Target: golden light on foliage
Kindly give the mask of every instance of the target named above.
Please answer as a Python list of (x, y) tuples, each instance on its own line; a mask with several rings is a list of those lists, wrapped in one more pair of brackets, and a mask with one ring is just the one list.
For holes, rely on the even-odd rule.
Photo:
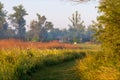
[(15, 49), (1, 49), (0, 52), (0, 80), (30, 80), (31, 74), (35, 72), (37, 70), (42, 68), (46, 66), (49, 66), (65, 62), (71, 60), (78, 59), (76, 58), (81, 58), (85, 56), (85, 52), (78, 50), (63, 50), (51, 49), (53, 50), (48, 49), (44, 50), (36, 49), (27, 49), (15, 48), (17, 49), (13, 48)]

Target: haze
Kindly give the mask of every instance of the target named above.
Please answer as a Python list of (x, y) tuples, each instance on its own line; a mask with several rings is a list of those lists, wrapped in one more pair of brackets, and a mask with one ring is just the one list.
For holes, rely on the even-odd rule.
[(13, 12), (12, 7), (14, 6), (18, 6), (16, 5), (22, 4), (26, 10), (29, 14), (29, 15), (25, 17), (27, 21), (27, 25), (29, 25), (30, 21), (34, 19), (36, 19), (36, 13), (38, 13), (42, 15), (45, 15), (48, 21), (51, 21), (54, 25), (54, 27), (61, 28), (61, 29), (64, 28), (68, 28), (68, 24), (70, 24), (70, 22), (68, 18), (69, 17), (71, 17), (72, 13), (73, 13), (77, 10), (81, 15), (81, 17), (84, 21), (86, 26), (90, 25), (92, 20), (96, 20), (97, 14), (97, 8), (94, 7), (99, 5), (98, 4), (97, 0), (95, 3), (95, 1), (87, 3), (81, 4), (80, 4), (69, 2), (62, 0), (31, 0), (33, 1), (27, 0), (2, 0), (0, 1), (4, 4), (4, 8), (8, 11), (8, 14)]

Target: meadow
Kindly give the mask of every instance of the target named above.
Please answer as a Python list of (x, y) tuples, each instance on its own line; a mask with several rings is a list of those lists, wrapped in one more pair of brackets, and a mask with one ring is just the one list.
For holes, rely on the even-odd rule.
[[(45, 49), (36, 47), (36, 45), (35, 44), (33, 48), (27, 47), (24, 45), (29, 43), (25, 42), (24, 43), (20, 41), (17, 41), (17, 39), (14, 43), (14, 40), (10, 40), (10, 41), (8, 40), (7, 42), (3, 40), (3, 41), (0, 42), (2, 44), (6, 43), (5, 44), (5, 46), (3, 45), (1, 45), (0, 54), (0, 80), (30, 80), (30, 79), (32, 75), (32, 73), (36, 72), (39, 69), (41, 69), (45, 67), (46, 66), (50, 66), (58, 64), (72, 60), (79, 58), (81, 58), (85, 56), (85, 52), (77, 49), (68, 49), (63, 46), (63, 49), (61, 49), (61, 46), (59, 50), (57, 45), (57, 50), (54, 45), (52, 49), (47, 48)], [(67, 45), (72, 46), (74, 45), (69, 45), (69, 44)], [(17, 46), (16, 48), (14, 47)]]
[[(54, 42), (46, 43), (26, 42), (16, 41), (16, 39), (14, 44), (14, 40), (9, 40), (11, 41), (2, 40), (4, 41), (0, 41), (1, 48), (0, 49), (0, 80), (119, 80), (120, 78), (120, 60), (119, 56), (113, 54), (105, 53), (104, 52), (101, 47), (100, 44), (87, 43), (77, 44), (76, 45), (64, 43), (60, 43), (55, 41)], [(54, 46), (49, 46), (49, 45), (53, 45)], [(3, 45), (1, 44), (5, 44), (5, 46)], [(44, 44), (45, 44), (47, 45), (43, 45)]]

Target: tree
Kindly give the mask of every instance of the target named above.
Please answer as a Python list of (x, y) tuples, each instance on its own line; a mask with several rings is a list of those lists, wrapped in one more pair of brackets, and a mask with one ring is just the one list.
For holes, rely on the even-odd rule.
[(56, 40), (60, 40), (62, 35), (62, 31), (58, 28), (53, 28), (53, 30), (52, 28), (50, 32), (48, 32), (48, 39), (49, 41)]
[(13, 7), (13, 9), (15, 12), (9, 16), (11, 17), (9, 18), (12, 24), (15, 28), (16, 34), (16, 38), (21, 39), (25, 39), (26, 27), (25, 29), (26, 21), (24, 18), (24, 16), (28, 15), (26, 11), (23, 7), (24, 6), (21, 5)]
[(7, 13), (4, 9), (3, 11), (4, 6), (0, 1), (0, 38), (5, 38), (5, 34), (8, 28), (8, 24), (6, 20)]
[(120, 5), (120, 1), (118, 0), (102, 0), (100, 1), (99, 12), (102, 14), (98, 17), (98, 21), (101, 26), (96, 27), (100, 29), (99, 31), (100, 35), (99, 33), (99, 39), (102, 41), (104, 49), (107, 51), (111, 51), (113, 53), (118, 53), (120, 56), (120, 7), (119, 9)]
[(91, 25), (89, 25), (86, 30), (85, 33), (84, 38), (84, 42), (89, 41), (96, 42), (96, 36), (95, 35), (96, 31), (95, 31), (93, 26)]
[(72, 25), (69, 25), (70, 28), (78, 29), (82, 29), (80, 30), (84, 29), (83, 23), (85, 22), (83, 21), (82, 21), (79, 13), (77, 12), (79, 11), (75, 11), (75, 13), (73, 13), (71, 18), (68, 19), (71, 21)]
[[(71, 18), (68, 19), (71, 21), (72, 25), (69, 25), (70, 29), (69, 27), (69, 32), (70, 36), (69, 37), (74, 40), (71, 41), (76, 42), (81, 42), (83, 38), (85, 30), (85, 26), (83, 25), (84, 21), (82, 21), (79, 13), (78, 12), (77, 10), (75, 13), (73, 13)], [(73, 36), (72, 37), (72, 35), (73, 35)]]
[(38, 21), (37, 19), (37, 21), (33, 20), (30, 25), (30, 29), (32, 30), (29, 31), (29, 35), (32, 35), (28, 37), (32, 39), (35, 41), (46, 41), (47, 40), (48, 32), (49, 31), (53, 28), (53, 24), (51, 22), (47, 21), (46, 22), (46, 17), (44, 16), (39, 15), (41, 14), (37, 14)]

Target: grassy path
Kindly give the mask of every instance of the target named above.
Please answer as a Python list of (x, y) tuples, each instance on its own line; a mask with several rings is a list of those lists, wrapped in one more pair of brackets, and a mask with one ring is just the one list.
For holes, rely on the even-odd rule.
[(74, 69), (75, 65), (75, 61), (71, 61), (67, 62), (60, 64), (48, 67), (46, 67), (40, 70), (33, 74), (32, 79), (30, 80), (80, 80), (78, 76), (77, 76), (75, 72), (76, 72), (75, 67)]

